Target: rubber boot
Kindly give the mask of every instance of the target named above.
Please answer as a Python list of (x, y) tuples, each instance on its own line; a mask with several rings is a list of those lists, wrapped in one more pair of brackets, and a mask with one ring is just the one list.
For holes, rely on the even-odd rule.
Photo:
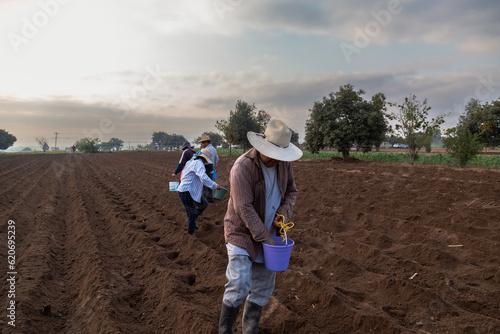
[(238, 316), (240, 307), (232, 307), (222, 303), (221, 316), (220, 315), (219, 326), (219, 334), (232, 334), (234, 325)]
[(262, 311), (262, 307), (248, 300), (246, 300), (244, 309), (242, 325), (243, 334), (258, 334), (258, 330)]

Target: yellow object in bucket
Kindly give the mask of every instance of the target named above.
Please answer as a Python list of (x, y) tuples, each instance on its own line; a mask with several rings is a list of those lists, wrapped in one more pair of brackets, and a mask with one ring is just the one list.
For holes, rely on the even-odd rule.
[(280, 227), (280, 236), (284, 239), (282, 240), (284, 243), (287, 238), (286, 232), (290, 230), (294, 225), (294, 223), (292, 222), (285, 223), (285, 217), (284, 215), (276, 214), (280, 219), (279, 221)]

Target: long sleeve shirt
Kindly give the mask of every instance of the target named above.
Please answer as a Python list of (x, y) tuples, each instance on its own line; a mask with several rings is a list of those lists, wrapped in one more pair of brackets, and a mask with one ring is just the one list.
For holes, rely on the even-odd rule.
[(211, 180), (209, 176), (206, 173), (205, 167), (203, 163), (200, 159), (194, 159), (187, 162), (182, 172), (182, 176), (180, 182), (180, 184), (177, 190), (179, 192), (184, 192), (188, 191), (193, 199), (197, 202), (201, 202), (201, 197), (203, 186), (204, 185), (210, 188), (215, 189), (218, 184)]
[[(267, 241), (272, 237), (270, 231), (265, 227), (266, 205), (266, 190), (265, 181), (260, 162), (258, 151), (253, 148), (236, 160), (230, 172), (230, 195), (227, 211), (224, 220), (224, 227), (225, 241), (246, 250), (254, 262), (262, 248), (262, 242)], [(285, 220), (289, 222), (298, 192), (295, 183), (291, 163), (280, 161), (277, 165), (277, 182), (281, 196), (281, 201), (276, 213), (285, 216)]]
[(176, 169), (173, 174), (177, 174), (181, 172), (187, 162), (188, 161), (192, 158), (195, 152), (193, 148), (191, 147), (186, 148), (188, 149), (183, 150), (180, 160)]
[(212, 144), (210, 144), (205, 148), (209, 150), (211, 154), (210, 156), (210, 160), (211, 160), (213, 164), (213, 167), (215, 170), (218, 163), (219, 159), (217, 152), (215, 148)]

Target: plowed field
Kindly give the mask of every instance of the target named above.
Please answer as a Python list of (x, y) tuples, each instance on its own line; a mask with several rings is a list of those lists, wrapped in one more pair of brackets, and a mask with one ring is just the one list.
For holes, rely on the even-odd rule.
[[(5, 333), (217, 333), (227, 260), (223, 234), (223, 219), (228, 198), (210, 205), (198, 220), (197, 241), (187, 234), (186, 216), (176, 192), (169, 192), (168, 183), (181, 153), (122, 152), (118, 153), (42, 155), (0, 155), (0, 190), (1, 308), (0, 329)], [(500, 173), (496, 171), (356, 162), (350, 163), (314, 160), (293, 162), (299, 193), (292, 220), (295, 224), (289, 235), (295, 242), (289, 269), (278, 274), (274, 294), (264, 311), (260, 327), (262, 333), (500, 333)], [(221, 156), (217, 180), (222, 186), (229, 187), (228, 174), (235, 157)], [(8, 268), (8, 225), (15, 225), (15, 265)], [(9, 325), (7, 306), (15, 299), (15, 327)], [(13, 274), (16, 279), (13, 287), (8, 280)], [(15, 297), (7, 297), (14, 287)], [(237, 331), (241, 333), (241, 319)]]

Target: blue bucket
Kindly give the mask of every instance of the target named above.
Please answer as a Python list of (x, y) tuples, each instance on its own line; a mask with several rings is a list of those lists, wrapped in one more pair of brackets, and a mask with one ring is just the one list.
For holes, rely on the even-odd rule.
[(290, 239), (287, 239), (287, 244), (283, 241), (282, 237), (273, 237), (274, 241), (278, 244), (276, 246), (263, 243), (264, 259), (265, 264), (266, 268), (272, 271), (285, 271), (288, 267), (291, 254), (294, 243), (294, 241)]

